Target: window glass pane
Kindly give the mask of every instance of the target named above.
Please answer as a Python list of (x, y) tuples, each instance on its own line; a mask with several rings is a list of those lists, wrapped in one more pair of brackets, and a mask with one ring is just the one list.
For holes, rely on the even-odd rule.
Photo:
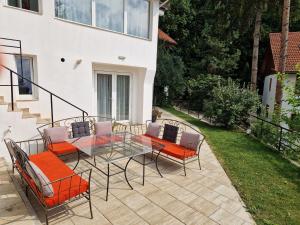
[[(8, 5), (21, 8), (22, 7), (24, 9), (33, 11), (37, 12), (39, 11), (38, 8), (38, 0), (8, 0)], [(21, 2), (22, 6), (20, 4)]]
[(25, 9), (38, 12), (38, 0), (22, 0), (22, 8)]
[(91, 0), (55, 0), (55, 16), (64, 19), (70, 20), (72, 21), (81, 23), (91, 25), (92, 21), (92, 13), (91, 15), (92, 7)]
[(141, 37), (148, 38), (149, 36), (149, 25), (150, 3), (146, 0), (127, 0), (127, 4), (128, 28), (128, 34), (129, 34)]
[(98, 116), (103, 117), (111, 118), (112, 116), (112, 75), (98, 74), (97, 79), (97, 100)]
[(8, 0), (8, 4), (9, 6), (20, 7), (20, 3), (19, 5), (20, 1), (18, 0)]
[(130, 78), (129, 76), (119, 75), (117, 77), (117, 113), (116, 117), (118, 121), (125, 120), (129, 120), (129, 94), (130, 82)]
[(123, 0), (97, 0), (95, 1), (96, 5), (96, 26), (120, 32), (123, 32), (124, 28), (123, 29), (124, 23), (124, 5)]
[[(23, 58), (23, 77), (31, 81), (32, 81), (33, 77), (33, 72), (32, 70), (33, 66), (33, 62), (31, 58)], [(24, 79), (23, 79), (19, 77), (18, 79), (19, 89), (19, 94), (22, 95), (31, 95), (32, 93), (32, 84)], [(17, 73), (22, 74), (21, 60), (18, 56), (18, 58), (16, 58)]]

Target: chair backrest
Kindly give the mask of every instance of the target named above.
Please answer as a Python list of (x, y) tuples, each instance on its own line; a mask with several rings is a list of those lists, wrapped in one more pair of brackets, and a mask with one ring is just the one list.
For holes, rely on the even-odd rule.
[[(73, 137), (72, 126), (73, 123), (82, 122), (88, 122), (89, 124), (89, 130), (91, 135), (95, 134), (95, 122), (112, 121), (113, 124), (113, 120), (111, 118), (96, 116), (87, 116), (85, 117), (76, 117), (68, 118), (59, 120), (54, 122), (54, 126), (58, 127), (65, 126), (68, 128), (69, 137), (71, 138)], [(52, 127), (52, 123), (48, 123), (37, 128), (38, 131), (43, 138), (44, 136), (44, 129), (51, 127)]]
[(17, 162), (18, 164), (21, 168), (26, 170), (26, 168), (25, 162), (29, 160), (28, 156), (25, 151), (22, 150), (18, 145), (18, 144), (11, 139), (5, 139), (5, 143), (12, 159), (12, 162), (15, 163)]
[[(160, 132), (159, 138), (161, 138), (163, 137), (164, 129), (166, 124), (178, 127), (178, 131), (176, 141), (177, 144), (179, 144), (181, 139), (182, 133), (185, 132), (198, 133), (200, 136), (199, 148), (200, 148), (205, 138), (205, 135), (203, 134), (198, 130), (188, 124), (187, 124), (183, 122), (171, 119), (157, 119), (156, 122), (162, 126), (162, 128)], [(153, 121), (146, 121), (146, 125), (149, 126), (147, 125)]]

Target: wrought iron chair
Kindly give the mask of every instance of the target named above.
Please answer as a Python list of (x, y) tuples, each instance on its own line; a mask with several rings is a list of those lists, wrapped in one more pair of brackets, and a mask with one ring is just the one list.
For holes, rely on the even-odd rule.
[[(43, 146), (43, 139), (37, 139), (18, 142), (17, 143), (10, 139), (5, 139), (5, 143), (9, 151), (12, 160), (13, 170), (16, 170), (20, 176), (25, 189), (26, 196), (29, 197), (29, 190), (42, 208), (45, 214), (46, 224), (48, 225), (49, 221), (48, 218), (51, 211), (75, 201), (85, 199), (76, 206), (86, 203), (89, 203), (91, 219), (93, 218), (91, 199), (90, 183), (92, 170), (90, 169), (80, 172), (75, 172), (72, 170), (51, 152), (47, 151), (46, 152), (40, 151), (40, 146)], [(42, 182), (40, 176), (37, 175), (30, 163), (33, 163), (46, 175), (50, 182), (48, 183)], [(50, 185), (53, 189), (53, 195), (49, 196), (45, 196), (44, 187)], [(27, 152), (25, 152), (22, 148), (26, 146)]]

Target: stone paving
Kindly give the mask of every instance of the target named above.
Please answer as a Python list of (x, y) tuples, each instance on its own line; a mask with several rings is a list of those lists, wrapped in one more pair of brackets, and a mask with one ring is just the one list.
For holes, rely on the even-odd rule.
[[(125, 181), (123, 174), (111, 177), (110, 193), (108, 202), (105, 201), (105, 184), (106, 178), (99, 172), (93, 169), (92, 180), (92, 197), (94, 220), (89, 219), (89, 209), (87, 204), (71, 208), (76, 202), (68, 207), (69, 210), (60, 209), (57, 215), (53, 216), (50, 220), (50, 224), (77, 224), (81, 225), (90, 224), (99, 224), (104, 225), (108, 224), (133, 225), (151, 224), (156, 225), (162, 224), (169, 225), (184, 224), (197, 225), (211, 225), (216, 224), (241, 225), (256, 224), (251, 216), (247, 211), (239, 195), (209, 147), (205, 142), (201, 152), (201, 159), (202, 169), (200, 172), (197, 161), (188, 164), (186, 178), (184, 175), (182, 167), (167, 159), (160, 158), (159, 162), (159, 166), (164, 178), (162, 178), (158, 175), (154, 164), (151, 164), (146, 167), (146, 177), (145, 186), (142, 186), (142, 166), (132, 161), (129, 166), (128, 175), (134, 190), (130, 190)], [(0, 199), (13, 194), (14, 198), (9, 199), (7, 204), (3, 205), (2, 199), (0, 205), (0, 224), (36, 224), (39, 222), (44, 223), (44, 218), (39, 207), (33, 199), (29, 197), (35, 213), (37, 214), (38, 221), (29, 212), (22, 201), (14, 187), (4, 173), (4, 179), (1, 174)], [(87, 164), (82, 160), (79, 165), (78, 170), (82, 170), (87, 168)], [(170, 118), (175, 117), (165, 111), (162, 116)], [(5, 179), (9, 183), (11, 188), (4, 188)], [(16, 204), (16, 207), (8, 210), (8, 205)], [(126, 161), (120, 163), (124, 165)]]

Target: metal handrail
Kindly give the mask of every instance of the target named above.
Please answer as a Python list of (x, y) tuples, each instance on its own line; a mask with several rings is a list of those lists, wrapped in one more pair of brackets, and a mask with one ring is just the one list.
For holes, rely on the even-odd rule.
[(21, 74), (20, 74), (5, 66), (1, 64), (0, 63), (0, 67), (2, 67), (10, 72), (10, 85), (0, 85), (3, 86), (9, 86), (11, 91), (11, 108), (13, 112), (14, 110), (14, 91), (13, 87), (16, 86), (20, 86), (18, 85), (14, 85), (13, 80), (13, 74), (26, 81), (30, 83), (36, 87), (46, 92), (50, 95), (51, 116), (51, 123), (53, 127), (54, 125), (54, 118), (53, 101), (53, 97), (54, 97), (73, 107), (82, 112), (83, 121), (85, 116), (88, 116), (88, 113), (84, 110), (68, 101), (54, 93), (28, 79), (23, 76), (23, 65), (22, 60), (23, 62), (22, 53), (22, 49), (21, 40), (6, 38), (0, 37), (0, 40), (5, 40), (18, 42), (19, 46), (4, 45), (0, 45), (0, 46), (4, 47), (13, 48), (18, 48), (20, 49), (19, 54), (12, 53), (6, 52), (0, 52), (0, 54), (19, 55), (20, 55), (21, 59)]

